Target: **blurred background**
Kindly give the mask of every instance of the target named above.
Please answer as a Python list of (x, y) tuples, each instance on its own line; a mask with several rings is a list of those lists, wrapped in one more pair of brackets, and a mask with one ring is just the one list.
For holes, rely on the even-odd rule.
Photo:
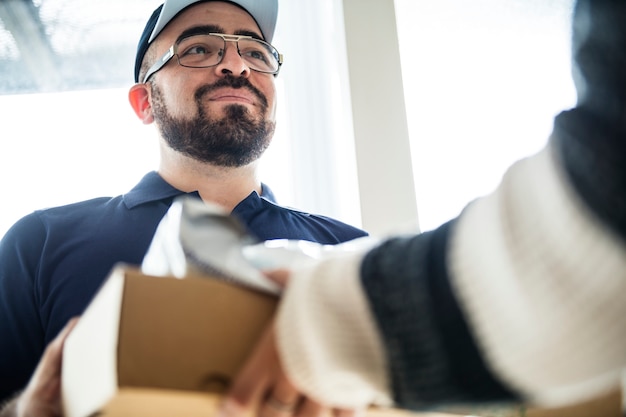
[[(408, 196), (411, 225), (403, 230), (429, 230), (453, 217), (471, 200), (492, 191), (511, 162), (540, 150), (549, 136), (554, 115), (575, 103), (569, 63), (571, 0), (296, 0), (279, 0), (279, 21), (273, 44), (285, 55), (285, 64), (277, 80), (279, 110), (276, 136), (262, 164), (262, 179), (275, 191), (280, 203), (339, 218), (379, 234), (400, 230), (407, 221), (394, 214), (404, 202), (394, 203), (393, 196)], [(135, 48), (146, 21), (161, 0), (0, 0), (0, 194), (4, 200), (0, 223), (0, 236), (20, 217), (36, 209), (103, 195), (126, 193), (147, 171), (158, 168), (154, 127), (141, 125), (127, 102), (127, 89), (132, 85)], [(382, 182), (362, 181), (365, 175), (390, 173), (401, 162), (394, 153), (379, 152), (364, 157), (363, 146), (379, 141), (383, 147), (394, 148), (396, 133), (363, 136), (359, 129), (358, 106), (369, 106), (371, 122), (385, 124), (385, 114), (400, 114), (407, 131), (406, 141), (408, 173)], [(389, 106), (377, 94), (376, 86), (398, 80), (402, 95)], [(366, 38), (366, 48), (356, 47), (350, 36), (360, 21), (358, 38)], [(368, 83), (356, 83), (355, 69), (370, 75)], [(371, 93), (357, 103), (355, 92)], [(397, 52), (400, 60), (389, 59), (388, 51)], [(366, 63), (355, 66), (360, 53)]]

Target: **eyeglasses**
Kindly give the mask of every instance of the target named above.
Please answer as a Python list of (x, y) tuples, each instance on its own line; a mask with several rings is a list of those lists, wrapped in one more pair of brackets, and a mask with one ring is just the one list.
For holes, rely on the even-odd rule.
[(180, 66), (191, 68), (205, 68), (218, 65), (222, 61), (226, 47), (226, 42), (235, 42), (240, 56), (249, 68), (262, 73), (277, 74), (283, 61), (282, 55), (270, 44), (259, 39), (248, 36), (233, 35), (214, 33), (189, 36), (172, 45), (169, 49), (147, 72), (143, 80), (144, 84), (155, 73), (168, 63), (175, 55)]

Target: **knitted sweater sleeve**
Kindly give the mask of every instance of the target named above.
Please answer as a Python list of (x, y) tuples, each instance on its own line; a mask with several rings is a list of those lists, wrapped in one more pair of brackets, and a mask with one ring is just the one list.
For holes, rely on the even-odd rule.
[(602, 123), (581, 109), (558, 115), (550, 142), (544, 150), (511, 166), (495, 192), (470, 204), (458, 218), (431, 232), (388, 240), (367, 253), (328, 260), (313, 268), (295, 273), (279, 309), (278, 344), (285, 368), (295, 384), (315, 398), (335, 406), (354, 407), (369, 403), (390, 404), (418, 410), (434, 404), (520, 399), (542, 405), (557, 405), (592, 396), (619, 384), (621, 372), (626, 368), (626, 303), (622, 302), (626, 289), (626, 144), (623, 132), (607, 132)]

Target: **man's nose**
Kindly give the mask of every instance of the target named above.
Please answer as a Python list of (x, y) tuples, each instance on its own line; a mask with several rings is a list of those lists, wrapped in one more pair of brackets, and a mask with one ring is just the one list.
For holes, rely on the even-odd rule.
[(236, 42), (228, 42), (227, 40), (221, 62), (216, 67), (217, 75), (222, 75), (229, 74), (237, 76), (249, 76), (251, 70), (238, 52), (238, 46)]

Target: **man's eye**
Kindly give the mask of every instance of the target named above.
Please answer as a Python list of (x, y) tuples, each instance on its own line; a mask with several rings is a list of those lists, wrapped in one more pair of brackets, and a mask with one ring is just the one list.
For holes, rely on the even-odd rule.
[(261, 61), (267, 63), (268, 59), (267, 54), (260, 50), (255, 50), (251, 49), (246, 51), (241, 51), (242, 55), (244, 55), (254, 60)]
[(215, 51), (214, 51), (206, 45), (196, 45), (186, 49), (183, 55), (210, 55), (215, 53)]

